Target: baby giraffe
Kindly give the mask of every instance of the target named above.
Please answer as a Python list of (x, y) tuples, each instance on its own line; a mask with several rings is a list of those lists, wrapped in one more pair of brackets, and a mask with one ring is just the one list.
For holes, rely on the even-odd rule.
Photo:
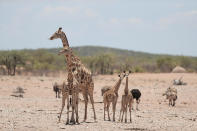
[(125, 75), (125, 70), (123, 74), (122, 72), (119, 76), (118, 74), (119, 78), (118, 82), (109, 90), (107, 91), (103, 94), (104, 112), (104, 121), (105, 119), (105, 111), (109, 112), (108, 113), (108, 119), (110, 122), (109, 109), (110, 105), (112, 102), (113, 117), (113, 121), (115, 121), (115, 116), (116, 106), (118, 98), (118, 91), (122, 81), (124, 79)]
[(130, 118), (130, 122), (132, 122), (131, 116), (131, 112), (133, 101), (133, 97), (131, 93), (129, 92), (128, 87), (128, 77), (131, 72), (130, 70), (129, 73), (124, 74), (126, 75), (126, 83), (124, 91), (124, 95), (123, 93), (121, 103), (121, 109), (120, 111), (119, 122), (121, 118), (121, 122), (123, 122), (124, 112), (125, 114), (125, 124), (127, 121), (127, 109), (129, 106)]

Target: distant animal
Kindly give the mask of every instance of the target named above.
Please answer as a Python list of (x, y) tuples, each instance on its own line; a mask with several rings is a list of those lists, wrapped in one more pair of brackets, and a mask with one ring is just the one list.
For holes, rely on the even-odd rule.
[[(133, 97), (133, 99), (136, 99), (136, 110), (140, 110), (138, 109), (138, 105), (140, 102), (141, 93), (139, 89), (133, 89), (130, 91)], [(133, 107), (132, 108), (133, 110)]]
[(173, 80), (173, 85), (185, 85), (188, 84), (182, 81), (182, 76), (181, 78)]
[(56, 96), (56, 98), (60, 98), (61, 89), (64, 87), (62, 87), (63, 85), (62, 84), (58, 84), (56, 81), (55, 84), (53, 86), (53, 91), (55, 92)]
[(177, 89), (170, 87), (169, 87), (163, 95), (164, 97), (166, 94), (166, 99), (170, 100), (169, 101), (169, 106), (175, 106), (175, 101), (176, 101), (178, 97), (177, 96)]
[(103, 94), (107, 91), (111, 89), (111, 87), (109, 86), (104, 86), (101, 90), (101, 94), (103, 97)]

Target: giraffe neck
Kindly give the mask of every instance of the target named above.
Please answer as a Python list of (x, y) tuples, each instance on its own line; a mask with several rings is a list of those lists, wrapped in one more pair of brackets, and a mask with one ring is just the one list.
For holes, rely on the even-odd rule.
[(128, 77), (126, 77), (126, 82), (124, 91), (125, 95), (128, 95)]
[(65, 33), (64, 32), (61, 36), (62, 44), (63, 42), (63, 47), (69, 47), (69, 44)]
[(119, 88), (122, 80), (121, 81), (121, 77), (115, 85), (114, 88), (114, 92), (117, 93), (118, 93)]
[(66, 55), (65, 53), (66, 61), (69, 63), (67, 64), (72, 63), (76, 63), (80, 64), (81, 62), (79, 58), (73, 54), (73, 52), (71, 48), (69, 48), (69, 51)]

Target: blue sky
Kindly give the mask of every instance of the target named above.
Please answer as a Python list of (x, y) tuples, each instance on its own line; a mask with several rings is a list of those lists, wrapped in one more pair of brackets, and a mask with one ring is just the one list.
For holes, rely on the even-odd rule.
[(197, 56), (197, 0), (33, 0), (0, 0), (0, 39), (1, 37), (0, 46), (0, 50), (32, 48), (43, 48), (62, 47), (62, 44), (60, 40), (49, 41), (48, 38), (61, 26), (67, 35), (71, 47), (72, 46), (97, 45), (139, 51), (154, 53), (159, 53), (181, 55)]

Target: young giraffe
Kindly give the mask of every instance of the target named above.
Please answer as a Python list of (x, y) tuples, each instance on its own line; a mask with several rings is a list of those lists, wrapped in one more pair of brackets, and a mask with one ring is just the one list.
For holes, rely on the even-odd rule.
[(123, 74), (122, 72), (119, 76), (118, 74), (119, 78), (119, 79), (117, 83), (109, 90), (105, 92), (103, 96), (104, 110), (104, 121), (105, 119), (105, 113), (106, 109), (108, 113), (108, 119), (110, 122), (109, 109), (110, 105), (112, 102), (113, 117), (113, 121), (115, 121), (115, 116), (116, 106), (118, 98), (118, 91), (122, 81), (124, 79), (125, 75), (125, 70)]
[[(121, 104), (121, 108), (120, 112), (119, 120), (120, 122), (120, 118), (122, 123), (124, 114), (125, 112), (125, 124), (127, 121), (127, 109), (129, 106), (130, 118), (130, 122), (132, 122), (131, 115), (132, 106), (133, 102), (133, 97), (131, 93), (129, 92), (128, 87), (128, 77), (131, 72), (130, 70), (129, 73), (126, 74), (126, 82), (125, 86), (124, 93), (122, 96)], [(121, 117), (121, 113), (122, 115), (122, 120)]]
[[(71, 90), (69, 89), (69, 85), (66, 85), (64, 81), (63, 84), (64, 85), (57, 87), (60, 88), (62, 91), (62, 106), (60, 114), (58, 117), (59, 117), (59, 121), (60, 123), (61, 115), (65, 105), (65, 101), (67, 100), (67, 120), (66, 124), (69, 124), (69, 112), (70, 104), (74, 105), (75, 108), (74, 109), (72, 112), (72, 115), (71, 120), (74, 119), (74, 111), (76, 114), (76, 123), (80, 123), (78, 121), (79, 116), (78, 118), (78, 97), (79, 91), (77, 86), (79, 85), (73, 85), (73, 89)], [(70, 98), (70, 102), (69, 99), (69, 95), (72, 95), (73, 93), (74, 97)], [(75, 124), (74, 122), (73, 124)]]
[[(88, 101), (88, 97), (89, 95), (92, 106), (94, 115), (94, 119), (96, 122), (96, 115), (94, 105), (93, 93), (94, 87), (94, 83), (93, 81), (91, 72), (87, 69), (85, 67), (81, 62), (79, 58), (73, 54), (73, 52), (71, 48), (69, 48), (69, 46), (67, 38), (65, 34), (62, 30), (62, 28), (60, 28), (50, 37), (50, 41), (51, 40), (59, 38), (62, 40), (63, 45), (64, 49), (59, 52), (60, 54), (64, 54), (66, 58), (66, 60), (68, 64), (67, 69), (68, 67), (68, 72), (70, 76), (68, 78), (68, 85), (69, 83), (73, 83), (73, 77), (76, 79), (79, 84), (78, 87), (82, 92), (85, 102), (85, 107), (84, 122), (86, 121), (87, 117), (87, 109)], [(71, 85), (73, 84), (69, 84)]]
[[(69, 124), (69, 108), (72, 101), (71, 100), (72, 100), (71, 97), (69, 102), (69, 95), (72, 95), (72, 92), (71, 91), (73, 90), (69, 90), (69, 86), (64, 83), (66, 82), (63, 82), (63, 84), (57, 86), (57, 88), (59, 88), (61, 90), (62, 94), (62, 106), (60, 114), (58, 117), (59, 119), (59, 123), (61, 119), (62, 112), (64, 108), (66, 100), (67, 100), (67, 123), (65, 124)], [(74, 95), (78, 96), (75, 98), (78, 98), (79, 93), (81, 93), (81, 90), (79, 89), (77, 84), (74, 84), (73, 87), (75, 91), (76, 94)], [(76, 102), (72, 104), (75, 104), (77, 107), (75, 109), (75, 112), (77, 117), (76, 122), (78, 122), (78, 106), (77, 106), (78, 102), (79, 99), (74, 99), (73, 102)], [(73, 111), (72, 113), (74, 113)]]

